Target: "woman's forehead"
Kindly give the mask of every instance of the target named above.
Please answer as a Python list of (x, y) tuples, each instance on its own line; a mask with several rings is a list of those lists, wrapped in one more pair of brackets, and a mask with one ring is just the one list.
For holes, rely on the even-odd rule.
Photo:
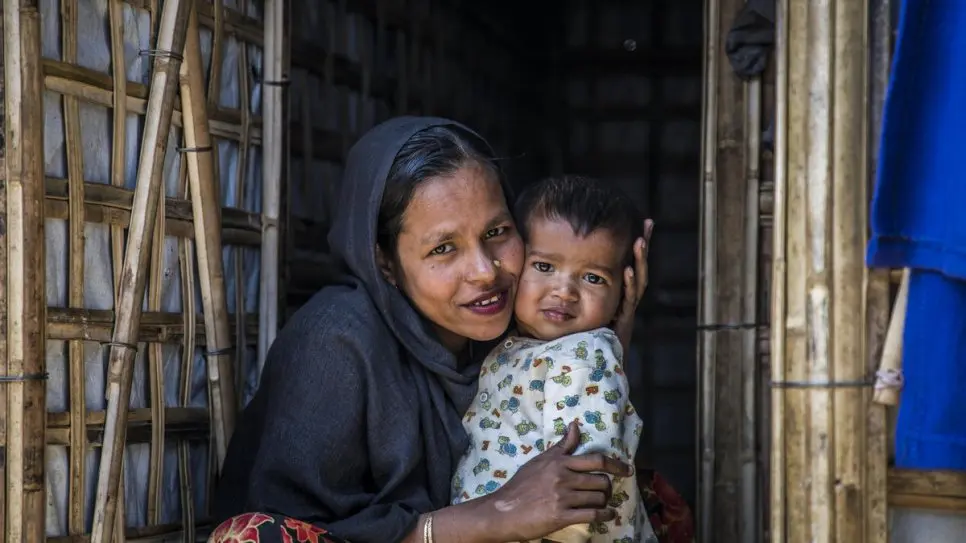
[(479, 230), (510, 218), (509, 212), (500, 183), (493, 173), (479, 166), (466, 166), (451, 175), (426, 180), (416, 190), (404, 215), (403, 231), (423, 237), (437, 237), (442, 233), (458, 234), (467, 231)]

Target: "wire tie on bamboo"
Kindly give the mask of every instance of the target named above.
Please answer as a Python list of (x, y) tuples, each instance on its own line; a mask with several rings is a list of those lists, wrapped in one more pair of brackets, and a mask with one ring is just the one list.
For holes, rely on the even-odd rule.
[(205, 352), (205, 355), (209, 357), (221, 356), (231, 354), (234, 349), (235, 348), (230, 346), (219, 349), (208, 351)]
[(193, 153), (211, 152), (213, 149), (213, 147), (209, 145), (210, 146), (190, 147), (177, 147), (177, 152), (182, 153), (190, 153), (195, 152)]
[(773, 388), (815, 388), (824, 389), (847, 388), (864, 388), (874, 386), (875, 381), (871, 379), (864, 380), (842, 381), (771, 381), (769, 385)]
[(11, 383), (31, 381), (45, 381), (49, 379), (49, 373), (44, 372), (42, 373), (31, 373), (19, 375), (10, 375), (0, 376), (0, 383)]
[(126, 343), (124, 342), (111, 341), (107, 342), (102, 342), (101, 344), (108, 347), (115, 347), (132, 350), (136, 353), (139, 351), (139, 347), (135, 344)]
[(891, 389), (902, 390), (904, 383), (904, 377), (901, 370), (891, 369), (887, 369), (885, 370), (878, 370), (876, 373), (875, 389), (878, 390)]
[(172, 51), (157, 49), (141, 49), (139, 52), (139, 56), (143, 56), (163, 58), (167, 58), (179, 62), (183, 61), (183, 56), (180, 54)]

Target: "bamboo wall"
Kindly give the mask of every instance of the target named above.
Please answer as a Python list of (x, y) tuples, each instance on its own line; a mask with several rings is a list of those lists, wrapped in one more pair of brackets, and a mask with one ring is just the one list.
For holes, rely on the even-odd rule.
[[(102, 504), (121, 503), (117, 523), (129, 537), (194, 539), (196, 526), (204, 526), (213, 463), (224, 444), (215, 438), (236, 408), (250, 396), (255, 383), (261, 229), (261, 43), (263, 39), (261, 3), (249, 0), (199, 1), (195, 26), (189, 24), (192, 2), (169, 0), (41, 0), (37, 2), (4, 2), (5, 15), (19, 16), (23, 26), (22, 73), (31, 65), (42, 89), (17, 96), (34, 102), (42, 127), (7, 122), (7, 134), (44, 135), (35, 151), (44, 192), (33, 209), (7, 200), (8, 221), (19, 213), (29, 224), (33, 212), (44, 221), (25, 233), (42, 231), (43, 244), (29, 242), (23, 249), (34, 259), (21, 276), (11, 265), (8, 288), (22, 288), (27, 303), (32, 288), (41, 288), (43, 307), (18, 310), (47, 322), (44, 329), (10, 329), (34, 342), (23, 362), (48, 375), (39, 392), (33, 382), (7, 388), (28, 390), (22, 445), (7, 433), (7, 458), (24, 449), (24, 481), (15, 480), (19, 467), (7, 461), (7, 528), (28, 531), (31, 540), (69, 538), (94, 532), (111, 534), (110, 513), (94, 515)], [(203, 99), (186, 111), (177, 89), (196, 88)], [(108, 458), (124, 484), (112, 489), (103, 459)], [(210, 123), (196, 123), (189, 139), (183, 126), (206, 112)], [(13, 401), (5, 419), (11, 432), (19, 402)], [(8, 195), (18, 172), (7, 161)], [(212, 413), (225, 401), (224, 414)], [(221, 222), (220, 238), (211, 227)], [(8, 82), (12, 64), (5, 58)], [(38, 456), (31, 447), (46, 447)], [(221, 255), (220, 264), (207, 256)], [(47, 457), (43, 465), (29, 463)]]

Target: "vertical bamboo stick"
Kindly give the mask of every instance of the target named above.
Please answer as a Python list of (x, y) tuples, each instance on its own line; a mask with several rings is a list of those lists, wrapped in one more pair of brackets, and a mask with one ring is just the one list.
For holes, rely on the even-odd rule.
[[(0, 357), (0, 374), (9, 375), (9, 358), (7, 354), (8, 309), (7, 298), (7, 251), (6, 242), (0, 242)], [(6, 80), (5, 74), (3, 80), (0, 80), (0, 120), (3, 124), (0, 129), (5, 137), (4, 144), (0, 149), (0, 174), (5, 182), (0, 182), (0, 221), (6, 225), (7, 217), (6, 179), (8, 174), (5, 157), (8, 153), (6, 142), (10, 139), (5, 127), (9, 126), (6, 114), (7, 109), (5, 88)], [(0, 384), (0, 447), (6, 457), (8, 439), (8, 430), (7, 387)], [(4, 2), (0, 4), (0, 59), (3, 59), (6, 66), (5, 53), (7, 47), (4, 30), (8, 3)], [(0, 533), (7, 534), (7, 495), (5, 490), (0, 493)], [(0, 485), (6, 490), (8, 482), (7, 464), (0, 466)]]
[[(64, 94), (63, 99), (69, 187), (69, 242), (68, 303), (71, 308), (84, 308), (85, 219), (82, 138), (82, 131), (77, 97)], [(83, 340), (68, 341), (70, 434), (68, 481), (68, 535), (84, 534), (86, 527), (85, 505), (86, 495), (85, 478), (87, 445), (85, 392), (86, 382)], [(63, 57), (65, 62), (73, 64), (77, 62), (78, 0), (64, 0), (61, 4), (61, 24), (63, 36)]]
[[(787, 91), (788, 95), (787, 132), (786, 231), (785, 255), (786, 265), (786, 312), (783, 324), (786, 328), (786, 379), (796, 383), (810, 380), (806, 367), (807, 345), (807, 310), (806, 291), (807, 287), (806, 193), (806, 151), (803, 143), (807, 136), (806, 124), (808, 113), (801, 103), (808, 95), (803, 88), (807, 82), (807, 69), (805, 61), (808, 51), (807, 4), (792, 1), (788, 6), (788, 60)], [(808, 541), (811, 536), (810, 521), (811, 509), (809, 499), (811, 481), (809, 477), (808, 428), (810, 423), (808, 395), (805, 389), (788, 389), (785, 394), (787, 401), (786, 467), (787, 519), (788, 542)]]
[[(195, 288), (194, 243), (189, 239), (182, 237), (179, 241), (181, 277), (182, 313), (186, 331), (195, 330), (197, 318)], [(195, 542), (195, 508), (188, 440), (180, 440), (178, 444), (178, 457), (182, 522), (184, 529), (184, 541)], [(186, 333), (183, 338), (179, 393), (180, 407), (190, 406), (196, 344), (195, 344), (196, 334)], [(190, 199), (190, 191), (187, 180), (188, 174), (186, 160), (182, 160), (180, 164), (178, 194), (185, 199)]]
[[(833, 22), (831, 37), (833, 47), (828, 67), (832, 74), (831, 103), (833, 107), (831, 118), (832, 135), (828, 145), (832, 160), (831, 191), (830, 198), (832, 235), (830, 241), (832, 253), (832, 320), (829, 324), (832, 338), (831, 354), (833, 358), (832, 377), (838, 382), (862, 382), (867, 380), (865, 288), (865, 255), (868, 199), (867, 194), (867, 60), (868, 54), (867, 25), (868, 1), (834, 2), (827, 16)], [(866, 490), (865, 473), (867, 429), (866, 424), (867, 409), (872, 397), (871, 388), (850, 386), (833, 389), (834, 432), (831, 483), (834, 495), (835, 525), (834, 540), (838, 542), (866, 542), (865, 494)]]
[(5, 535), (9, 541), (39, 542), (44, 540), (44, 522), (46, 502), (44, 490), (46, 403), (44, 324), (46, 316), (45, 274), (36, 272), (44, 269), (45, 255), (44, 221), (43, 90), (41, 55), (40, 11), (37, 0), (3, 0), (5, 118), (6, 242), (7, 260), (7, 378), (11, 380), (1, 385), (7, 387), (6, 493), (7, 515)]
[[(761, 542), (761, 518), (759, 514), (758, 443), (758, 326), (750, 326), (743, 332), (741, 390), (742, 404), (740, 458), (742, 472), (741, 483), (741, 510), (742, 520), (739, 524), (739, 539), (743, 542)], [(744, 232), (744, 250), (741, 321), (747, 325), (758, 322), (758, 303), (759, 209), (759, 186), (761, 118), (761, 78), (757, 77), (745, 85), (747, 112), (745, 132), (747, 149), (745, 157), (746, 173)]]
[[(250, 161), (249, 157), (252, 150), (252, 123), (250, 73), (249, 53), (247, 44), (239, 41), (235, 67), (237, 75), (241, 123), (241, 135), (238, 147), (238, 158), (235, 164), (236, 171), (232, 179), (236, 201), (231, 205), (240, 209), (244, 208)], [(235, 374), (235, 378), (231, 383), (234, 388), (236, 400), (242, 396), (247, 354), (248, 334), (245, 324), (247, 320), (246, 294), (246, 284), (244, 270), (244, 248), (236, 246), (232, 252), (232, 263), (235, 286), (235, 357), (239, 371)], [(240, 407), (237, 403), (233, 409)]]
[[(160, 523), (163, 477), (164, 473), (165, 421), (164, 377), (162, 344), (160, 342), (148, 344), (147, 360), (149, 376), (149, 397), (151, 412), (151, 450), (150, 454), (147, 496), (147, 521), (149, 525)], [(165, 235), (165, 212), (157, 213), (157, 219), (151, 253), (148, 282), (148, 311), (160, 311)], [(166, 194), (163, 185), (160, 190), (158, 206), (162, 211), (165, 207)]]
[[(772, 323), (770, 334), (771, 379), (776, 382), (784, 382), (786, 378), (785, 363), (785, 339), (786, 275), (785, 255), (786, 237), (787, 135), (786, 130), (787, 120), (788, 10), (789, 0), (779, 0), (776, 12), (776, 80), (774, 182), (773, 196), (772, 265), (770, 308)], [(785, 473), (785, 396), (782, 388), (772, 387), (771, 394), (770, 502), (769, 536), (772, 543), (782, 543), (786, 541), (786, 506), (785, 491), (787, 483)]]
[(221, 228), (221, 211), (213, 166), (202, 65), (197, 9), (193, 6), (189, 14), (185, 48), (185, 59), (180, 68), (181, 105), (184, 122), (185, 157), (192, 204), (206, 336), (209, 387), (211, 395), (211, 413), (217, 462), (220, 467), (233, 428), (236, 405), (230, 350), (231, 344), (222, 255)]
[[(703, 88), (703, 140), (702, 151), (703, 173), (701, 196), (701, 213), (700, 293), (698, 311), (700, 324), (706, 326), (714, 323), (716, 319), (716, 291), (717, 251), (715, 228), (717, 191), (716, 187), (717, 105), (718, 65), (718, 20), (720, 13), (719, 0), (708, 0), (705, 7), (705, 46)], [(715, 396), (716, 384), (714, 363), (716, 352), (716, 343), (714, 334), (704, 329), (700, 334), (698, 354), (699, 386), (701, 393), (699, 436), (700, 457), (698, 483), (700, 497), (698, 507), (699, 522), (698, 535), (701, 543), (713, 543), (715, 532), (713, 528), (714, 512), (715, 448)]]
[(106, 421), (96, 498), (96, 505), (91, 540), (95, 543), (112, 542), (124, 451), (128, 411), (133, 375), (133, 363), (143, 303), (148, 259), (151, 246), (162, 182), (163, 162), (172, 115), (177, 82), (176, 71), (183, 51), (189, 3), (181, 0), (166, 0), (162, 11), (149, 96), (130, 225), (116, 312), (117, 318), (112, 338), (109, 362)]
[[(282, 177), (283, 123), (283, 91), (282, 80), (288, 78), (283, 69), (284, 0), (266, 0), (265, 7), (263, 67), (262, 108), (263, 123), (262, 196), (262, 237), (259, 300), (259, 326), (257, 368), (260, 376), (268, 350), (276, 335), (278, 324), (278, 292), (279, 236), (278, 227)], [(368, 78), (364, 70), (363, 87), (367, 87)], [(308, 123), (308, 118), (302, 121)]]

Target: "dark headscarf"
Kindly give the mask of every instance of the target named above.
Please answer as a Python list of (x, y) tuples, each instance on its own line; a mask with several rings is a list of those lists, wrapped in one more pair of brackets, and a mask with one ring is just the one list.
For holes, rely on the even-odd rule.
[(434, 126), (459, 124), (441, 118), (401, 117), (378, 125), (361, 138), (349, 153), (329, 244), (348, 272), (314, 296), (281, 331), (269, 352), (259, 390), (238, 420), (211, 510), (216, 523), (243, 512), (276, 513), (312, 522), (353, 543), (400, 542), (414, 527), (419, 514), (447, 506), (451, 475), (468, 442), (460, 420), (476, 393), (480, 354), (489, 346), (477, 345), (476, 362), (462, 365), (437, 339), (429, 323), (420, 317), (401, 293), (384, 280), (375, 260), (377, 218), (388, 173), (399, 150), (415, 133)]

